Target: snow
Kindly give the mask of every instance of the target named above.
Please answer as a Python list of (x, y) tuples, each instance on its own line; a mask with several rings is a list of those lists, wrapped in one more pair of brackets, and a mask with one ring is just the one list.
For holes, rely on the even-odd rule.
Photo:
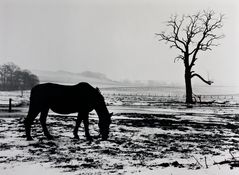
[[(238, 174), (238, 168), (229, 164), (235, 160), (239, 160), (239, 153), (238, 149), (239, 143), (238, 130), (239, 122), (239, 110), (238, 103), (230, 102), (226, 104), (202, 105), (196, 105), (190, 108), (179, 102), (165, 103), (155, 103), (154, 98), (150, 101), (142, 96), (133, 100), (128, 99), (128, 96), (124, 96), (120, 99), (114, 96), (110, 96), (105, 99), (112, 104), (107, 108), (113, 113), (110, 137), (108, 141), (101, 141), (98, 137), (99, 132), (98, 123), (98, 118), (94, 110), (90, 115), (90, 132), (94, 139), (92, 143), (85, 141), (84, 130), (82, 126), (79, 129), (80, 141), (74, 140), (72, 132), (75, 124), (76, 113), (68, 115), (58, 115), (50, 110), (47, 122), (50, 131), (56, 138), (51, 141), (45, 139), (38, 119), (34, 122), (32, 134), (35, 141), (26, 141), (24, 135), (23, 118), (26, 114), (28, 106), (24, 108), (14, 108), (21, 110), (15, 113), (2, 112), (0, 120), (0, 175), (13, 175), (17, 174), (32, 175), (87, 174), (129, 174), (196, 175), (234, 175)], [(0, 94), (5, 96), (0, 103), (4, 104), (9, 97), (13, 98), (17, 103), (28, 100), (29, 96), (20, 97), (18, 92)], [(230, 163), (222, 163), (225, 159)]]

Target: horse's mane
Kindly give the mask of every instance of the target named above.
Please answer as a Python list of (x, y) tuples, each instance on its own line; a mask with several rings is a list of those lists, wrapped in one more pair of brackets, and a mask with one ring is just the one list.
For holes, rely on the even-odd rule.
[(94, 88), (101, 94), (101, 92), (99, 88), (98, 87)]
[(104, 101), (104, 98), (99, 88), (97, 86), (95, 89), (97, 93), (98, 96), (103, 98)]

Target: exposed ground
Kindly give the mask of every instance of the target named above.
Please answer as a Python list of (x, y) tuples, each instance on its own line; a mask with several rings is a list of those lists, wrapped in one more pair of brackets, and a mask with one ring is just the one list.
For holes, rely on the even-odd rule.
[[(110, 137), (108, 141), (101, 141), (98, 137), (98, 120), (97, 116), (94, 112), (90, 114), (90, 133), (94, 136), (94, 140), (91, 144), (85, 140), (83, 128), (79, 129), (80, 140), (74, 140), (72, 132), (75, 124), (76, 114), (68, 116), (61, 116), (50, 112), (47, 122), (51, 132), (55, 136), (55, 140), (48, 141), (43, 135), (38, 117), (35, 121), (32, 133), (35, 141), (26, 141), (23, 124), (23, 120), (26, 115), (28, 107), (28, 96), (20, 97), (18, 93), (14, 94), (10, 93), (3, 93), (1, 97), (0, 118), (0, 174), (3, 175), (30, 175), (89, 174), (140, 174), (183, 175), (204, 174), (217, 175), (238, 174), (239, 168), (239, 111), (238, 96), (215, 97), (207, 96), (202, 98), (204, 103), (191, 106), (185, 105), (182, 101), (183, 98), (176, 96), (172, 98), (166, 96), (162, 97), (158, 96), (142, 95), (125, 95), (111, 94), (105, 95), (109, 110), (115, 114), (112, 119), (111, 132)], [(8, 113), (7, 103), (9, 98), (13, 99), (13, 109), (12, 113)]]
[(170, 104), (170, 105), (158, 107), (109, 107), (111, 111), (115, 112), (112, 120), (110, 140), (106, 141), (101, 141), (98, 137), (98, 120), (95, 113), (91, 113), (90, 118), (90, 132), (94, 136), (94, 140), (91, 144), (85, 140), (83, 128), (79, 129), (80, 140), (74, 140), (72, 133), (74, 126), (75, 116), (62, 116), (50, 114), (47, 121), (51, 132), (56, 138), (51, 141), (47, 140), (43, 135), (38, 118), (35, 122), (32, 133), (35, 141), (26, 141), (24, 135), (24, 128), (22, 124), (24, 113), (18, 112), (9, 114), (5, 112), (1, 112), (0, 125), (0, 174), (46, 174), (132, 174), (195, 174), (237, 174), (239, 165), (239, 119), (238, 106), (197, 106), (192, 108), (188, 108), (180, 104)]

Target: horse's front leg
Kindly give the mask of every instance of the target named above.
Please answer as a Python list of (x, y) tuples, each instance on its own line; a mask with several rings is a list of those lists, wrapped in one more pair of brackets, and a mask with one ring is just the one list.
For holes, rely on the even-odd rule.
[(53, 138), (53, 137), (49, 132), (46, 125), (46, 120), (48, 113), (49, 109), (47, 108), (41, 111), (40, 119), (40, 122), (42, 126), (44, 134), (47, 138), (47, 139), (52, 140)]
[(82, 119), (82, 118), (79, 113), (78, 114), (75, 127), (73, 133), (75, 139), (79, 139), (78, 133), (78, 129), (81, 123)]
[(83, 122), (84, 122), (85, 134), (87, 140), (92, 141), (93, 140), (91, 136), (90, 137), (89, 128), (89, 118), (88, 113), (85, 117), (84, 115)]

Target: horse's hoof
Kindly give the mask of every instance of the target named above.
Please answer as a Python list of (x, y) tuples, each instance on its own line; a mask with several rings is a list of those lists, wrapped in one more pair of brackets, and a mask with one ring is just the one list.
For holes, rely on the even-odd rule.
[(28, 136), (30, 135), (26, 136), (27, 140), (26, 138), (27, 141), (32, 141), (33, 140), (32, 136)]
[(46, 139), (50, 140), (54, 140), (54, 137), (50, 135), (46, 137), (48, 138)]
[(93, 138), (91, 137), (87, 137), (87, 141), (92, 142), (93, 140)]
[(108, 137), (106, 136), (104, 137), (102, 137), (101, 140), (103, 141), (107, 141), (108, 139)]
[(74, 136), (74, 139), (79, 140), (79, 136), (77, 135), (78, 136)]
[(28, 141), (32, 141), (34, 139), (32, 137), (28, 137), (27, 140)]
[(91, 145), (93, 141), (93, 139), (87, 139), (86, 142), (87, 144)]

